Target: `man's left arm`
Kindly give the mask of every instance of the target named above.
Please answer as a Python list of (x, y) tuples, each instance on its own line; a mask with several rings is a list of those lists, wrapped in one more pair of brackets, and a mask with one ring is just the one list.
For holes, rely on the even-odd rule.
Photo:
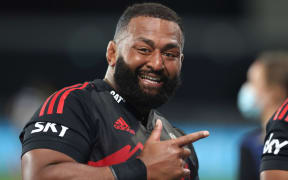
[(260, 178), (262, 180), (287, 180), (288, 178), (288, 171), (284, 170), (266, 170), (262, 172), (261, 171)]

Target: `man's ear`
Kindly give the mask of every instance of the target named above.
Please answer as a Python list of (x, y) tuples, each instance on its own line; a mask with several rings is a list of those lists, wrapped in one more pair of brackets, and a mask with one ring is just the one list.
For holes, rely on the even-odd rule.
[(113, 67), (114, 65), (115, 67), (117, 57), (116, 44), (114, 41), (109, 41), (106, 52), (106, 58), (109, 65)]
[(182, 52), (180, 56), (181, 63), (183, 63), (184, 58), (184, 54)]

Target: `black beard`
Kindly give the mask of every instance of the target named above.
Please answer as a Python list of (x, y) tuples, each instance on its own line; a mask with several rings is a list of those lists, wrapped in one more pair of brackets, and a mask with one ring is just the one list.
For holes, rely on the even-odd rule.
[(159, 107), (163, 104), (167, 102), (175, 93), (177, 89), (181, 83), (181, 79), (180, 75), (175, 77), (171, 79), (164, 75), (163, 71), (158, 71), (150, 70), (144, 73), (152, 73), (156, 74), (161, 77), (161, 79), (163, 82), (163, 86), (161, 87), (156, 95), (152, 95), (143, 91), (139, 85), (139, 81), (138, 76), (140, 72), (139, 67), (133, 72), (124, 61), (123, 57), (119, 56), (116, 63), (114, 77), (117, 90), (122, 97), (131, 105), (137, 109), (145, 111), (149, 111), (150, 109)]

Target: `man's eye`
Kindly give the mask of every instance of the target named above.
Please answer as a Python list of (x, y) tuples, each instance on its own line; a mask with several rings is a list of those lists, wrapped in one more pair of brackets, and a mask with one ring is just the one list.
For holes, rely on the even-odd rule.
[(175, 58), (179, 56), (177, 53), (173, 53), (167, 52), (162, 54), (168, 57)]
[(138, 48), (138, 51), (145, 53), (149, 53), (151, 51), (149, 49), (145, 48)]

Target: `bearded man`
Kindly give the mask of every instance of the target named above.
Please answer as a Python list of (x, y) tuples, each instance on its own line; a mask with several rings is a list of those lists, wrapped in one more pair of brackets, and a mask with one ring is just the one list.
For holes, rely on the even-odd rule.
[(51, 95), (42, 105), (23, 129), (20, 138), (23, 145), (22, 160), (22, 173), (23, 179), (35, 180), (96, 179), (136, 180), (157, 179), (198, 179), (198, 160), (191, 143), (210, 134), (206, 130), (186, 135), (181, 131), (175, 128), (155, 109), (168, 101), (180, 84), (180, 75), (183, 58), (184, 36), (181, 20), (175, 12), (166, 6), (156, 3), (144, 3), (142, 4), (135, 4), (127, 8), (118, 21), (114, 39), (109, 42), (106, 55), (108, 63), (108, 68), (104, 79), (98, 79), (64, 88)]

